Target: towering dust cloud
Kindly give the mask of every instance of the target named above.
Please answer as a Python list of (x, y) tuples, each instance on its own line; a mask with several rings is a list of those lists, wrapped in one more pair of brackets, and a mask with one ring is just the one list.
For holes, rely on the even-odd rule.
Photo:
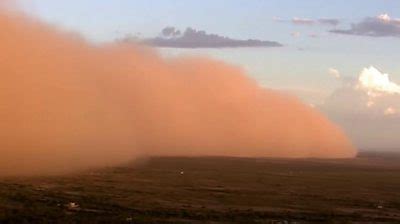
[(300, 103), (297, 99), (262, 88), (244, 75), (240, 68), (204, 58), (186, 58), (164, 59), (151, 49), (145, 47), (116, 44), (93, 46), (75, 35), (63, 33), (54, 28), (22, 15), (0, 13), (0, 175), (57, 174), (92, 167), (111, 165), (127, 161), (139, 155), (187, 155), (269, 156), (280, 157), (320, 157), (325, 158), (354, 156), (355, 150), (342, 132), (318, 112)]

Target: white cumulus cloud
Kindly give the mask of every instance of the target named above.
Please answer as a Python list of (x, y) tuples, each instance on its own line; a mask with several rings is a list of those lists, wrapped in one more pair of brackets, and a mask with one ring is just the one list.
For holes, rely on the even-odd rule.
[[(400, 139), (397, 137), (400, 132), (400, 85), (391, 80), (389, 75), (382, 72), (372, 66), (362, 69), (357, 78), (349, 79), (344, 76), (341, 78), (343, 85), (326, 98), (323, 104), (316, 107), (324, 112), (333, 120), (343, 128), (358, 147), (363, 148), (391, 148), (400, 146)], [(336, 69), (329, 69), (329, 73), (333, 75), (337, 74)]]
[(373, 96), (375, 95), (379, 95), (383, 93), (392, 94), (400, 94), (400, 85), (396, 84), (396, 83), (391, 81), (388, 74), (382, 73), (379, 70), (372, 66), (368, 67), (370, 68), (364, 68), (360, 75), (358, 80), (359, 82), (358, 88), (362, 88), (366, 90), (368, 94)]

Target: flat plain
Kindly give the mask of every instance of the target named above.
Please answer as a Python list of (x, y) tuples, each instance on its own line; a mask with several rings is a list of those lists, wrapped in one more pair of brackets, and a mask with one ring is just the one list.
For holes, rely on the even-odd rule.
[(0, 179), (0, 223), (400, 223), (400, 157), (395, 154), (362, 153), (356, 159), (341, 159), (331, 160), (309, 159), (247, 158), (215, 157), (154, 157), (124, 165), (60, 176), (42, 177), (9, 177)]

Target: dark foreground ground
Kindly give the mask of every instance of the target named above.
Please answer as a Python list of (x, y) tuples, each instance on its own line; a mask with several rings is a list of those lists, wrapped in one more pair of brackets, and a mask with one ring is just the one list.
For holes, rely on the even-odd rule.
[[(15, 178), (0, 179), (0, 223), (400, 223), (400, 159), (396, 156), (385, 156), (367, 154), (351, 160), (299, 160), (277, 159), (215, 158), (152, 158), (144, 163), (105, 169), (67, 176), (53, 177)], [(71, 202), (78, 203), (79, 207), (67, 206)]]

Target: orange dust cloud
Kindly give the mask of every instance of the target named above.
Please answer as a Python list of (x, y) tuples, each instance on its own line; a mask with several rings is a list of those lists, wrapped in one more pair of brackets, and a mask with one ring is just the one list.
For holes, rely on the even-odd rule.
[(41, 22), (23, 15), (3, 12), (0, 17), (0, 175), (59, 174), (94, 167), (114, 165), (125, 162), (142, 155), (180, 155), (189, 156), (212, 155), (303, 158), (303, 157), (332, 158), (354, 157), (355, 149), (340, 129), (315, 110), (304, 105), (295, 98), (262, 88), (246, 76), (240, 68), (206, 58), (191, 58), (187, 57), (168, 59), (161, 58), (152, 48), (122, 44), (92, 45), (76, 35), (62, 32)]

